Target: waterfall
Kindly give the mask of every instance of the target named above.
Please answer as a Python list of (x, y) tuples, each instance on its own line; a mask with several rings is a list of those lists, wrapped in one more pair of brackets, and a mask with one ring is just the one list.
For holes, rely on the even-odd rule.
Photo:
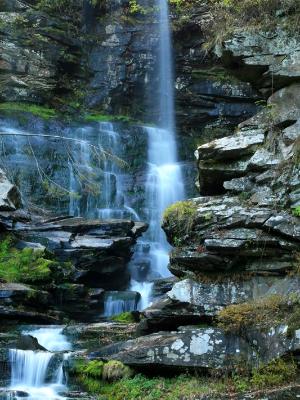
[(184, 199), (185, 195), (181, 169), (177, 161), (177, 153), (175, 125), (174, 98), (171, 41), (169, 18), (168, 0), (157, 0), (159, 13), (159, 82), (160, 102), (158, 127), (145, 127), (148, 138), (148, 169), (147, 173), (145, 207), (148, 213), (149, 228), (147, 232), (139, 243), (130, 267), (132, 274), (131, 290), (139, 291), (143, 297), (138, 308), (142, 309), (149, 305), (151, 298), (152, 283), (145, 282), (145, 277), (149, 281), (154, 278), (163, 278), (170, 275), (168, 268), (170, 246), (162, 229), (161, 224), (164, 210), (172, 203)]
[(159, 111), (160, 117), (160, 126), (168, 131), (173, 138), (175, 131), (175, 122), (174, 99), (174, 87), (173, 70), (171, 36), (169, 18), (169, 13), (168, 0), (157, 0), (158, 13), (159, 19), (159, 79), (160, 101), (160, 107)]
[[(120, 140), (120, 135), (116, 130), (113, 124), (109, 122), (98, 122), (98, 128), (88, 127), (75, 129), (72, 133), (72, 137), (83, 141), (72, 146), (71, 155), (69, 162), (69, 190), (70, 194), (69, 207), (69, 211), (70, 215), (104, 219), (109, 219), (114, 218), (118, 219), (131, 218), (135, 220), (140, 219), (135, 210), (128, 206), (124, 196), (123, 181), (124, 169), (117, 160), (122, 158), (122, 150)], [(90, 144), (95, 145), (102, 149), (106, 152), (102, 154), (96, 154), (95, 148), (90, 146)]]
[(39, 343), (49, 351), (38, 351), (11, 349), (9, 351), (9, 357), (11, 365), (11, 381), (9, 391), (23, 393), (19, 398), (17, 394), (14, 398), (18, 399), (24, 397), (24, 392), (28, 395), (25, 397), (29, 400), (40, 400), (44, 399), (51, 400), (65, 399), (57, 393), (66, 391), (65, 378), (63, 370), (63, 360), (67, 357), (64, 355), (57, 366), (55, 360), (55, 352), (66, 351), (70, 350), (71, 346), (62, 333), (63, 327), (48, 327), (30, 331), (23, 331), (22, 334), (36, 337)]
[(103, 317), (109, 317), (120, 314), (126, 312), (137, 310), (139, 298), (136, 292), (125, 292), (112, 291), (105, 293), (104, 304), (104, 308)]

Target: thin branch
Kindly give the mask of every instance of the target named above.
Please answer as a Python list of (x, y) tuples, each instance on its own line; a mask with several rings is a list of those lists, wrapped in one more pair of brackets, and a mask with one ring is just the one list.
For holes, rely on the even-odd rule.
[(4, 132), (0, 132), (0, 136), (14, 136), (35, 137), (39, 137), (55, 139), (63, 140), (88, 145), (98, 153), (98, 156), (100, 159), (100, 154), (103, 155), (109, 159), (113, 161), (118, 163), (120, 165), (126, 166), (128, 165), (125, 161), (118, 157), (104, 150), (101, 145), (97, 146), (92, 144), (84, 140), (80, 139), (72, 138), (64, 136), (55, 135), (39, 134), (28, 133), (24, 132), (20, 133)]

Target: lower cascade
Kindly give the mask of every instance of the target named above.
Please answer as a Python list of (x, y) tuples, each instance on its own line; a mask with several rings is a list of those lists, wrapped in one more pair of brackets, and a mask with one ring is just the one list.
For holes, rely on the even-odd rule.
[(133, 259), (130, 264), (132, 277), (131, 290), (135, 290), (141, 293), (141, 300), (138, 306), (141, 310), (148, 306), (151, 300), (152, 283), (154, 279), (165, 278), (171, 275), (168, 269), (170, 246), (167, 241), (165, 234), (160, 225), (163, 217), (164, 210), (171, 204), (184, 198), (184, 188), (180, 165), (176, 161), (176, 144), (174, 136), (170, 130), (166, 129), (150, 127), (145, 127), (148, 139), (148, 166), (145, 195), (145, 201), (146, 219), (149, 223), (148, 231), (144, 235), (139, 241)]
[(23, 331), (22, 335), (29, 335), (37, 339), (41, 346), (45, 347), (46, 351), (38, 350), (37, 351), (29, 350), (9, 349), (9, 358), (11, 366), (11, 380), (7, 399), (20, 399), (25, 397), (30, 400), (39, 400), (46, 399), (50, 400), (65, 399), (61, 394), (67, 391), (66, 378), (63, 369), (63, 362), (67, 357), (67, 353), (61, 353), (71, 349), (71, 346), (62, 333), (63, 327), (49, 327), (47, 328), (41, 328), (31, 331)]

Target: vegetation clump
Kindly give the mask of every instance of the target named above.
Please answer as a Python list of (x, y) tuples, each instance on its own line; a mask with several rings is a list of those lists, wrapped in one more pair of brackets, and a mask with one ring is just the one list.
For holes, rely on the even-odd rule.
[(296, 0), (215, 0), (209, 0), (211, 15), (212, 16), (208, 33), (208, 40), (205, 47), (210, 47), (225, 40), (235, 29), (243, 28), (258, 29), (272, 29), (278, 27), (278, 20), (282, 18), (282, 26), (287, 29), (293, 29), (300, 26), (300, 2)]
[(259, 299), (251, 302), (227, 306), (219, 312), (217, 318), (218, 326), (226, 332), (236, 334), (245, 335), (249, 329), (257, 327), (264, 330), (281, 324), (285, 324), (289, 326), (288, 334), (293, 335), (294, 331), (300, 327), (300, 320), (297, 319), (300, 313), (300, 297), (294, 294), (287, 296), (273, 295), (268, 297)]
[(29, 248), (25, 248), (21, 250), (15, 249), (13, 246), (13, 239), (9, 237), (0, 242), (0, 279), (6, 282), (12, 282), (33, 283), (39, 281), (45, 281), (49, 280), (51, 272), (51, 268), (55, 263), (55, 262), (46, 258), (43, 250)]
[(92, 114), (87, 114), (84, 118), (85, 121), (88, 122), (105, 122), (109, 121), (120, 122), (125, 122), (130, 123), (128, 122), (133, 122), (133, 120), (130, 116), (124, 115), (112, 115), (97, 113), (90, 113)]
[(194, 220), (197, 214), (197, 205), (193, 201), (187, 200), (189, 201), (181, 201), (173, 204), (166, 209), (163, 216), (164, 221), (164, 225), (168, 225), (172, 227), (172, 232), (174, 232), (174, 237), (181, 237), (185, 235), (193, 228)]
[(123, 312), (123, 313), (116, 315), (112, 317), (111, 316), (111, 320), (116, 321), (114, 322), (127, 323), (132, 323), (136, 322), (134, 317), (132, 313), (130, 312)]
[(18, 112), (23, 112), (30, 113), (37, 117), (39, 117), (45, 120), (48, 120), (56, 117), (57, 115), (56, 111), (53, 109), (47, 107), (34, 104), (24, 103), (4, 102), (6, 103), (0, 103), (0, 112), (3, 112), (8, 114)]
[(300, 217), (300, 206), (296, 206), (298, 207), (292, 208), (292, 214), (297, 217)]
[[(285, 360), (278, 358), (267, 364), (263, 364), (258, 367), (253, 369), (248, 375), (237, 375), (233, 373), (232, 376), (228, 376), (221, 379), (207, 376), (197, 376), (184, 374), (169, 378), (163, 377), (148, 377), (142, 374), (126, 376), (119, 380), (110, 379), (107, 381), (101, 380), (100, 371), (103, 371), (102, 379), (106, 368), (110, 365), (120, 365), (126, 368), (122, 363), (113, 360), (103, 365), (102, 361), (81, 361), (77, 362), (72, 372), (79, 384), (81, 384), (85, 390), (97, 396), (98, 400), (134, 400), (138, 399), (151, 400), (174, 400), (191, 399), (205, 395), (218, 395), (218, 393), (247, 392), (245, 391), (260, 389), (266, 389), (292, 382), (297, 378), (297, 366), (293, 360)], [(92, 374), (86, 371), (93, 370)]]
[(280, 358), (273, 360), (269, 363), (265, 365), (261, 365), (259, 368), (252, 370), (251, 385), (259, 389), (263, 389), (268, 387), (279, 386), (287, 383), (292, 381), (296, 378), (297, 374), (297, 367), (294, 361), (287, 362)]
[(129, 367), (125, 365), (121, 362), (116, 360), (110, 360), (104, 365), (103, 370), (102, 378), (106, 381), (112, 382), (113, 381), (117, 381), (117, 380), (129, 378), (133, 376), (133, 370)]

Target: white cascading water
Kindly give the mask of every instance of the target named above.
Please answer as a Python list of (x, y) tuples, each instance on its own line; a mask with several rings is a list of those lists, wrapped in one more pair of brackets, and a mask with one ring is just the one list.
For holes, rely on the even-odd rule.
[(168, 0), (156, 0), (159, 12), (159, 85), (160, 95), (159, 128), (145, 127), (148, 137), (148, 168), (146, 186), (146, 208), (148, 213), (149, 230), (137, 246), (137, 252), (131, 264), (133, 275), (131, 286), (131, 290), (135, 290), (141, 293), (142, 299), (138, 308), (142, 309), (149, 305), (151, 297), (152, 284), (138, 279), (138, 274), (133, 271), (143, 257), (148, 248), (149, 269), (148, 274), (153, 277), (166, 277), (170, 275), (168, 268), (170, 247), (161, 226), (163, 212), (169, 205), (184, 198), (184, 188), (181, 169), (177, 162), (177, 152), (175, 132), (174, 96), (172, 62), (171, 39), (169, 20)]
[[(132, 218), (137, 221), (139, 217), (135, 210), (134, 210), (127, 205), (124, 197), (123, 183), (122, 181), (123, 169), (114, 158), (120, 157), (121, 147), (119, 134), (112, 123), (108, 122), (99, 122), (98, 127), (97, 136), (94, 135), (94, 127), (87, 127), (75, 129), (72, 133), (73, 138), (82, 142), (74, 144), (71, 153), (71, 158), (69, 162), (69, 186), (70, 196), (69, 209), (70, 215), (104, 219), (109, 219), (114, 218), (119, 219)], [(89, 143), (94, 143), (107, 152), (107, 156), (99, 154), (97, 156), (95, 150)], [(95, 179), (97, 174), (93, 165), (95, 162), (100, 164), (99, 170), (100, 178), (98, 183)], [(90, 187), (90, 194), (88, 191), (83, 197), (84, 187)]]
[(138, 301), (137, 297), (133, 295), (131, 297), (129, 292), (123, 294), (117, 291), (113, 292), (108, 292), (104, 299), (104, 308), (103, 317), (109, 317), (114, 315), (118, 315), (122, 313), (132, 311), (137, 309)]
[[(11, 376), (10, 391), (16, 392), (14, 399), (22, 399), (27, 392), (26, 400), (61, 400), (65, 398), (59, 395), (59, 393), (66, 391), (66, 383), (63, 368), (63, 361), (67, 356), (67, 354), (63, 355), (57, 369), (53, 374), (49, 374), (49, 367), (56, 352), (68, 351), (71, 349), (71, 345), (62, 333), (64, 327), (49, 327), (37, 329), (32, 331), (25, 331), (21, 333), (25, 335), (30, 335), (38, 339), (39, 344), (46, 348), (49, 351), (38, 351), (10, 349), (9, 354), (11, 366)], [(23, 394), (18, 397), (17, 392)]]

